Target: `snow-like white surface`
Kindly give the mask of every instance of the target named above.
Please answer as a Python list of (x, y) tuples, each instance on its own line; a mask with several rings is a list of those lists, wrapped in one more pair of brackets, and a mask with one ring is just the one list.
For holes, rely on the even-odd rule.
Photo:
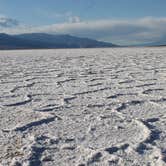
[(0, 162), (2, 166), (6, 166), (10, 165), (17, 166), (85, 166), (121, 166), (125, 165), (130, 166), (159, 166), (166, 165), (166, 48), (162, 47), (160, 48), (123, 48), (101, 49), (49, 50), (0, 51)]

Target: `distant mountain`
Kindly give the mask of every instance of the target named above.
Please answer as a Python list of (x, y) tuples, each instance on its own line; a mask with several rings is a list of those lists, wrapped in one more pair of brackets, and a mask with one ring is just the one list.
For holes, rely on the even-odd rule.
[(22, 34), (16, 35), (10, 35), (2, 33), (0, 33), (0, 49), (30, 49), (55, 48), (88, 48), (107, 47), (114, 47), (118, 46), (111, 43), (103, 42), (87, 38), (82, 38), (69, 35), (56, 35), (41, 33)]
[(164, 36), (163, 39), (159, 40), (155, 42), (143, 43), (144, 44), (131, 45), (134, 46), (145, 46), (149, 47), (158, 46), (166, 46), (166, 36)]
[(1, 33), (0, 36), (0, 49), (14, 49), (29, 48), (33, 48), (38, 47), (41, 45), (38, 43), (34, 43), (34, 42), (22, 39), (15, 36), (4, 34)]
[(166, 46), (166, 41), (162, 40), (164, 41), (160, 40), (162, 41), (159, 41), (151, 43), (146, 44), (146, 46)]

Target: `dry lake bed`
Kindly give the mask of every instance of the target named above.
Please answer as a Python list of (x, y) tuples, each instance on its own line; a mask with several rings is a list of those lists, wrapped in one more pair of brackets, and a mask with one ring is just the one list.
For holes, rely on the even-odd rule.
[(3, 166), (162, 166), (166, 165), (166, 47), (152, 48), (120, 48), (98, 49), (31, 50), (13, 51), (0, 51), (0, 165)]

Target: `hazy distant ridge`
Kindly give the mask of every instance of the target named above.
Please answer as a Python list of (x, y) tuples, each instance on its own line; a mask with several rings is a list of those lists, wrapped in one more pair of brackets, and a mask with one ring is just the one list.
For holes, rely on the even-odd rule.
[(103, 42), (87, 38), (82, 38), (69, 35), (56, 35), (41, 33), (22, 34), (16, 35), (10, 35), (2, 33), (0, 35), (0, 49), (28, 49), (47, 48), (88, 48), (107, 47), (116, 47), (117, 45), (111, 43)]

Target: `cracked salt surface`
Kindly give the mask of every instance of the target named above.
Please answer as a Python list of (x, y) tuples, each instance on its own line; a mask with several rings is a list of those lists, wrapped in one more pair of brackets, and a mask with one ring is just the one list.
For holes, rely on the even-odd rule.
[(121, 166), (126, 165), (131, 166), (135, 165), (140, 166), (162, 166), (166, 165), (166, 62), (166, 47), (158, 48), (121, 48), (99, 49), (76, 49), (54, 50), (1, 51), (0, 52), (0, 126), (0, 165), (5, 166), (41, 166), (51, 166), (55, 165), (60, 166), (114, 166), (112, 165)]

